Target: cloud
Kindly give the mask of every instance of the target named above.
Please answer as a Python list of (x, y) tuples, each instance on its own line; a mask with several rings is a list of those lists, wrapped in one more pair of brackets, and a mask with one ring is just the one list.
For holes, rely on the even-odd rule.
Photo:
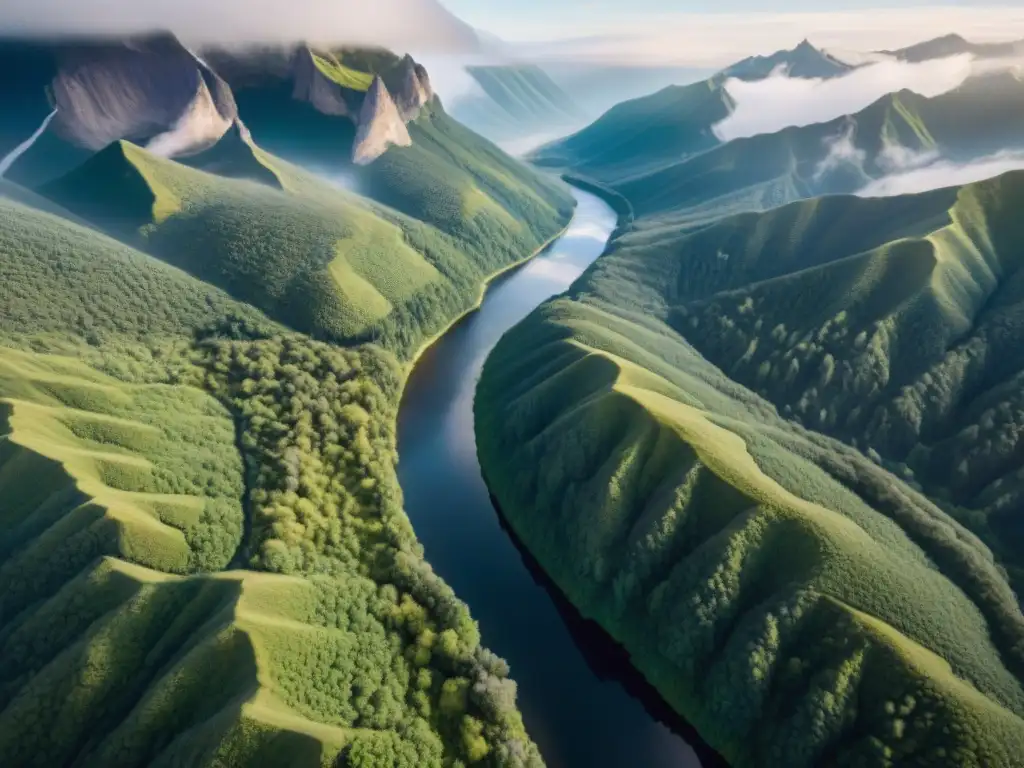
[(28, 151), (43, 133), (56, 115), (56, 110), (53, 110), (42, 122), (32, 135), (16, 147), (5, 156), (0, 159), (0, 178), (2, 178), (13, 165), (24, 153)]
[(828, 155), (819, 163), (814, 176), (815, 180), (819, 181), (828, 174), (844, 166), (851, 165), (862, 169), (867, 157), (866, 151), (857, 148), (854, 143), (856, 132), (856, 125), (851, 119), (845, 125), (842, 133), (830, 140), (826, 141), (829, 151)]
[(931, 150), (919, 152), (904, 146), (887, 138), (883, 137), (883, 147), (877, 159), (877, 164), (888, 173), (908, 171), (926, 166), (938, 161), (940, 156), (938, 150)]
[(562, 261), (555, 259), (539, 259), (531, 262), (523, 269), (523, 273), (555, 283), (563, 288), (567, 288), (581, 275), (583, 270), (577, 265), (567, 261)]
[(586, 124), (574, 124), (573, 126), (555, 130), (539, 132), (514, 138), (496, 141), (497, 145), (505, 152), (514, 157), (522, 157), (542, 146), (569, 135), (582, 128)]
[(773, 133), (789, 126), (799, 126), (827, 122), (840, 116), (859, 112), (886, 94), (904, 89), (912, 90), (926, 97), (936, 96), (956, 88), (973, 74), (999, 66), (1007, 68), (1013, 64), (976, 63), (968, 54), (916, 64), (885, 60), (856, 69), (843, 76), (826, 80), (791, 78), (779, 71), (763, 81), (747, 82), (733, 79), (726, 82), (726, 89), (736, 104), (732, 114), (714, 127), (716, 135), (724, 141), (766, 133)]
[(995, 177), (1014, 170), (1024, 170), (1024, 150), (1000, 152), (968, 163), (957, 163), (946, 160), (937, 160), (925, 166), (886, 176), (869, 184), (856, 193), (863, 197), (885, 197), (906, 194), (913, 194), (976, 182)]
[(402, 50), (433, 50), (472, 49), (476, 39), (472, 30), (445, 10), (436, 0), (263, 0), (55, 0), (4, 0), (0, 32), (7, 35), (123, 34), (161, 29), (171, 30), (190, 43), (203, 44), (217, 43), (302, 41), (329, 43), (380, 44)]
[(752, 54), (768, 54), (792, 47), (806, 37), (825, 49), (848, 52), (900, 48), (955, 31), (969, 39), (981, 42), (1024, 38), (1024, 9), (1017, 5), (963, 3), (963, 8), (937, 4), (912, 8), (872, 8), (869, 13), (862, 10), (806, 12), (754, 12), (734, 13), (644, 12), (627, 3), (587, 13), (578, 2), (550, 3), (543, 13), (524, 14), (509, 3), (506, 11), (477, 0), (478, 10), (468, 17), (483, 27), (493, 26), (507, 40), (515, 40), (530, 54), (632, 65), (670, 64), (720, 68)]

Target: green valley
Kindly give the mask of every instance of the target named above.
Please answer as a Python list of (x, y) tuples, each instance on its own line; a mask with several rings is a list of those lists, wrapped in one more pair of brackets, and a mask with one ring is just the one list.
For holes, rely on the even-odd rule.
[[(521, 30), (479, 30), (453, 17), (447, 0), (388, 0), (350, 8), (160, 8), (146, 2), (45, 14), (16, 0), (0, 28), (0, 281), (0, 766), (95, 768), (544, 768), (718, 768), (1021, 768), (1024, 743), (1024, 177), (1024, 76), (1000, 28), (976, 44), (955, 33), (913, 46), (897, 27), (855, 51), (837, 42), (866, 36), (847, 12), (778, 10), (747, 20), (723, 7), (679, 21), (679, 11), (531, 6)], [(831, 18), (828, 51), (806, 41), (772, 54), (764, 40), (795, 42)], [(617, 93), (644, 94), (651, 83), (681, 83), (617, 105), (580, 130)], [(527, 144), (574, 131), (519, 158)]]
[(1020, 328), (1021, 231), (1013, 216), (1024, 192), (1024, 175), (1018, 173), (963, 188), (895, 198), (825, 197), (719, 220), (656, 247), (628, 228), (565, 297), (546, 304), (502, 340), (487, 363), (476, 400), (478, 451), (490, 486), (513, 528), (572, 601), (626, 646), (635, 665), (732, 765), (1015, 765), (1024, 743), (1024, 623), (1013, 587), (1020, 588), (1017, 426)]
[[(542, 762), (523, 725), (507, 663), (485, 649), (467, 607), (429, 567), (405, 513), (396, 474), (395, 419), (408, 362), (424, 342), (473, 307), (487, 278), (530, 255), (564, 228), (574, 209), (571, 195), (451, 120), (433, 98), (406, 113), (412, 145), (387, 145), (371, 163), (352, 163), (353, 133), (335, 132), (340, 172), (361, 171), (362, 196), (262, 148), (258, 130), (274, 140), (266, 123), (236, 119), (216, 141), (186, 155), (163, 157), (123, 137), (95, 151), (75, 146), (85, 160), (30, 190), (5, 180), (0, 188), (0, 480), (5, 499), (0, 520), (0, 757), (10, 765), (541, 766)], [(314, 62), (329, 82), (377, 99), (373, 120), (391, 120), (386, 91), (376, 83), (381, 62), (420, 72), (391, 54), (352, 50)], [(169, 41), (140, 44), (143, 67), (170, 45), (169, 68), (185, 60)], [(88, 49), (104, 77), (127, 52)], [(75, 91), (82, 116), (111, 91)], [(21, 167), (41, 169), (45, 159), (30, 148)], [(303, 143), (302, 123), (291, 126), (297, 146)], [(74, 142), (54, 133), (43, 143)]]

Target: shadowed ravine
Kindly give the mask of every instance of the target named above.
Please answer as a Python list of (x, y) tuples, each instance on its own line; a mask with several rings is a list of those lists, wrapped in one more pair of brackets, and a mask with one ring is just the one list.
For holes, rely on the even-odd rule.
[[(603, 633), (577, 616), (528, 565), (500, 521), (492, 504), (477, 461), (471, 402), (484, 360), (502, 335), (544, 300), (566, 289), (585, 268), (599, 256), (617, 223), (615, 213), (597, 197), (577, 190), (579, 205), (574, 221), (564, 237), (528, 264), (493, 283), (480, 310), (455, 326), (419, 359), (407, 385), (399, 416), (399, 474), (408, 514), (432, 566), (469, 605), (481, 628), (484, 644), (508, 660), (519, 687), (519, 702), (528, 730), (551, 768), (634, 768), (696, 768), (702, 762), (679, 734), (685, 729), (642, 683)], [(673, 730), (659, 721), (663, 716)], [(705, 757), (704, 768), (714, 763)]]

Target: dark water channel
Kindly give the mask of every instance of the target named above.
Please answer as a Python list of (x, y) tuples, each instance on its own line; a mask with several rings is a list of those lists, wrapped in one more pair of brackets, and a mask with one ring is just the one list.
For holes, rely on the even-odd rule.
[(617, 222), (614, 212), (597, 197), (577, 191), (578, 209), (569, 231), (537, 259), (493, 282), (480, 310), (461, 321), (420, 358), (407, 386), (399, 416), (399, 474), (407, 510), (430, 563), (468, 605), (480, 624), (484, 644), (508, 660), (519, 687), (519, 702), (528, 730), (551, 768), (694, 768), (718, 762), (701, 754), (701, 760), (682, 735), (688, 733), (625, 661), (624, 654), (591, 624), (581, 619), (504, 529), (483, 481), (476, 456), (472, 408), (473, 393), (485, 358), (503, 334), (544, 300), (563, 291), (601, 253)]

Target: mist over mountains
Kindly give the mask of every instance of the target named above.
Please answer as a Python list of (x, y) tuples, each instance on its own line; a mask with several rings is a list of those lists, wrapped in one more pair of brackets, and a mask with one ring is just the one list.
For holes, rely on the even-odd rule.
[(180, 36), (188, 45), (304, 41), (338, 44), (380, 45), (406, 51), (443, 51), (469, 53), (481, 47), (476, 31), (450, 13), (438, 0), (377, 0), (369, 4), (358, 0), (299, 0), (283, 4), (274, 0), (225, 0), (221, 2), (182, 0), (175, 2), (134, 2), (130, 0), (90, 0), (71, 4), (58, 0), (10, 0), (4, 4), (0, 33), (11, 35), (51, 36), (58, 35), (119, 35), (144, 33), (166, 29)]
[[(604, 762), (589, 718), (551, 718), (551, 704), (611, 690), (608, 733), (629, 751), (644, 738), (738, 768), (897, 767), (1021, 768), (1024, 739), (1024, 295), (1024, 46), (948, 35), (900, 49), (886, 34), (857, 55), (807, 41), (768, 51), (786, 14), (703, 15), (688, 39), (739, 55), (710, 69), (627, 55), (629, 28), (608, 35), (603, 56), (582, 55), (594, 39), (522, 46), (470, 28), (436, 0), (128, 3), (11, 0), (0, 21), (0, 325), (0, 766), (101, 768), (467, 768), (632, 768), (634, 754)], [(421, 452), (409, 450), (407, 407), (459, 419), (458, 468), (435, 461), (444, 427), (417, 430)], [(573, 606), (588, 630), (562, 639), (572, 675), (551, 648)], [(522, 275), (563, 293), (518, 295)], [(399, 462), (424, 474), (436, 496), (408, 483)], [(681, 50), (668, 24), (646, 31)], [(485, 298), (488, 284), (505, 273), (498, 303)], [(419, 397), (424, 380), (444, 397)]]

